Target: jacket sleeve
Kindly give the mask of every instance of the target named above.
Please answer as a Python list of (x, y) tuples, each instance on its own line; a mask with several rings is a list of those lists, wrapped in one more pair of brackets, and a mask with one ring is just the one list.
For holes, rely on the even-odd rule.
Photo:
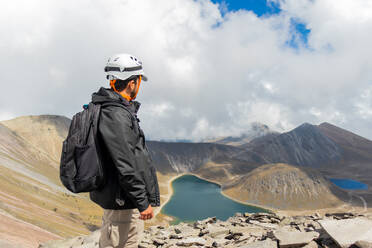
[(128, 140), (133, 134), (130, 133), (134, 131), (131, 129), (132, 122), (130, 114), (125, 110), (118, 107), (106, 107), (101, 110), (101, 115), (99, 125), (99, 132), (101, 133), (102, 139), (107, 149), (118, 172), (120, 186), (122, 187), (132, 201), (136, 205), (140, 212), (146, 210), (149, 205), (147, 197), (145, 184), (136, 167), (136, 163), (135, 156), (129, 145)]

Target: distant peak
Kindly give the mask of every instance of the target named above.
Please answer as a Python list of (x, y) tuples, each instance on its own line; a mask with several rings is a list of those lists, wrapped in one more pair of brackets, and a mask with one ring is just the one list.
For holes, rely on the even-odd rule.
[(312, 130), (316, 128), (316, 126), (312, 124), (306, 122), (302, 124), (294, 129), (293, 131), (298, 130)]
[(328, 122), (324, 122), (322, 123), (318, 126), (322, 127), (325, 126), (323, 127), (328, 127), (326, 126), (331, 127), (336, 127), (336, 126)]
[(306, 122), (302, 124), (298, 127), (306, 127), (315, 126), (307, 122)]

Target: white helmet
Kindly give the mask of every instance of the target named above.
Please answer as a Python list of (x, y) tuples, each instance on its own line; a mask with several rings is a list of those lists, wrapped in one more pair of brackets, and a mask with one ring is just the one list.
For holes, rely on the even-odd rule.
[(108, 61), (104, 69), (104, 70), (107, 74), (107, 79), (111, 80), (116, 79), (126, 80), (132, 76), (138, 75), (142, 75), (142, 80), (147, 81), (147, 78), (142, 68), (142, 62), (134, 56), (133, 55), (125, 54), (116, 54), (108, 59)]

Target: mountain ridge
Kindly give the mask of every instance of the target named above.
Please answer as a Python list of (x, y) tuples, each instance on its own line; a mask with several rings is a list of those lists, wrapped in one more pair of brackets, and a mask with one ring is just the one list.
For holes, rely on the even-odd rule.
[[(255, 138), (248, 143), (236, 146), (212, 143), (193, 143), (148, 141), (148, 146), (159, 174), (161, 194), (168, 188), (170, 177), (182, 173), (192, 172), (203, 178), (217, 181), (234, 199), (240, 199), (245, 202), (254, 201), (253, 197), (248, 194), (240, 194), (241, 198), (237, 195), (245, 190), (241, 186), (248, 185), (252, 180), (252, 175), (261, 176), (261, 181), (270, 184), (275, 185), (260, 173), (255, 174), (262, 165), (273, 163), (286, 163), (302, 170), (301, 166), (310, 167), (321, 173), (321, 186), (326, 192), (329, 188), (327, 199), (332, 194), (340, 200), (339, 204), (348, 204), (345, 192), (329, 184), (328, 177), (346, 177), (361, 181), (369, 185), (369, 190), (356, 192), (352, 197), (362, 197), (368, 204), (372, 202), (371, 180), (367, 162), (371, 161), (369, 152), (371, 141), (356, 135), (343, 129), (339, 130), (330, 124), (322, 124), (318, 126), (306, 123), (284, 134), (271, 133)], [(50, 115), (22, 117), (0, 123), (0, 208), (21, 220), (27, 221), (60, 236), (65, 236), (78, 232), (85, 232), (100, 225), (101, 209), (89, 201), (87, 195), (76, 195), (56, 190), (51, 186), (62, 187), (59, 178), (58, 167), (62, 141), (66, 137), (70, 120), (65, 117)], [(38, 216), (35, 209), (43, 209), (46, 216), (57, 216), (67, 222), (57, 226), (53, 219)], [(267, 197), (259, 202), (263, 206), (274, 206), (275, 202)], [(288, 186), (289, 180), (288, 174), (279, 174), (275, 180), (284, 180)], [(296, 180), (304, 175), (298, 172), (295, 180), (299, 191), (307, 189)], [(36, 173), (46, 178), (54, 185), (49, 185), (35, 177)], [(323, 206), (333, 207), (336, 201), (325, 201)], [(16, 173), (15, 168), (23, 169), (23, 174)], [(251, 186), (262, 191), (257, 182)], [(32, 205), (23, 204), (26, 198)], [(31, 169), (32, 174), (24, 173)], [(279, 151), (279, 156), (272, 151)], [(323, 161), (320, 166), (316, 161)], [(24, 215), (28, 211), (33, 214)], [(67, 229), (67, 225), (75, 227)], [(312, 185), (309, 180), (306, 185)], [(54, 222), (49, 226), (48, 221)], [(15, 211), (18, 207), (22, 211)], [(323, 149), (318, 149), (319, 144)], [(319, 200), (308, 198), (312, 201)]]

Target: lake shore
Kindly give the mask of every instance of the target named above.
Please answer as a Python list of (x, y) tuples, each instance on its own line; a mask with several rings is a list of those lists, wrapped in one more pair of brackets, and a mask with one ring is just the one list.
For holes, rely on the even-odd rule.
[(196, 174), (192, 173), (186, 173), (195, 176), (203, 180), (219, 185), (219, 186), (221, 189), (221, 194), (227, 198), (231, 200), (244, 205), (251, 206), (263, 209), (267, 211), (275, 213), (276, 211), (277, 213), (277, 209), (270, 208), (266, 206), (262, 206), (262, 205), (248, 203), (234, 198), (228, 195), (224, 192), (223, 192), (222, 188), (222, 184), (217, 181), (209, 179), (204, 178)]
[[(309, 210), (284, 210), (271, 208), (267, 206), (256, 204), (245, 202), (234, 198), (228, 195), (221, 190), (221, 194), (227, 198), (234, 201), (244, 205), (251, 206), (263, 209), (273, 213), (280, 214), (284, 214), (292, 216), (297, 215), (306, 214), (321, 213), (319, 214), (330, 212), (345, 211), (349, 210), (365, 212), (372, 212), (372, 209), (370, 208), (366, 211), (365, 209), (358, 207), (353, 207), (346, 204), (338, 207), (333, 208), (329, 208)], [(197, 177), (201, 179), (218, 185), (222, 188), (222, 186), (220, 182), (213, 180), (204, 178), (194, 173), (181, 173), (171, 177), (167, 182), (167, 193), (162, 195), (167, 199), (161, 204), (161, 206), (155, 210), (155, 216), (160, 213), (165, 216), (169, 217), (170, 219), (174, 219), (174, 217), (161, 213), (162, 208), (168, 203), (172, 196), (174, 192), (173, 186), (172, 185), (173, 181), (182, 176), (187, 175), (192, 175)]]
[[(187, 172), (189, 173), (184, 173), (178, 174), (172, 177), (168, 180), (168, 192), (164, 195), (163, 193), (163, 198), (164, 196), (166, 197), (166, 201), (162, 203), (160, 207), (159, 208), (155, 210), (155, 216), (159, 214), (164, 206), (168, 203), (171, 198), (173, 194), (174, 190), (172, 185), (173, 181), (182, 176), (187, 175), (192, 175), (197, 177), (201, 179), (217, 185), (220, 187), (222, 187), (221, 183), (220, 183), (216, 181), (204, 178), (196, 174)], [(263, 209), (269, 212), (277, 212), (277, 210), (276, 209), (272, 209), (267, 207), (255, 204), (251, 204), (246, 202), (235, 199), (230, 196), (226, 194), (221, 190), (221, 194), (227, 198), (236, 202), (244, 205), (251, 206)], [(167, 215), (169, 217), (174, 218), (171, 216)], [(165, 215), (167, 214), (161, 213)]]
[(172, 186), (172, 182), (178, 178), (182, 176), (188, 174), (186, 173), (183, 173), (172, 176), (167, 182), (167, 193), (161, 195), (167, 199), (162, 203), (161, 204), (158, 208), (156, 208), (154, 212), (154, 216), (157, 216), (161, 211), (164, 206), (168, 203), (172, 196), (174, 191)]

